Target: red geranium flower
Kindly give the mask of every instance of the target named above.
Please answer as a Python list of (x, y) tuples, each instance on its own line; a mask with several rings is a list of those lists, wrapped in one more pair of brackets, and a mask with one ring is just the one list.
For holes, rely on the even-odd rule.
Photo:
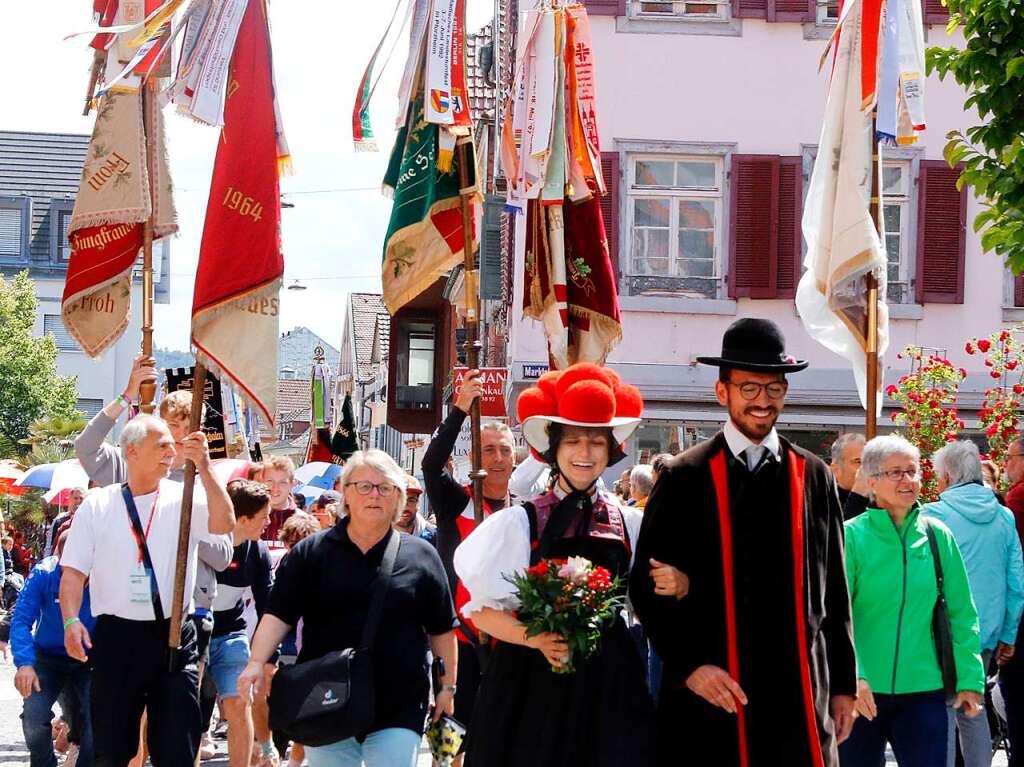
[(987, 353), (991, 347), (991, 342), (987, 339), (980, 339), (977, 343), (979, 350), (983, 353)]

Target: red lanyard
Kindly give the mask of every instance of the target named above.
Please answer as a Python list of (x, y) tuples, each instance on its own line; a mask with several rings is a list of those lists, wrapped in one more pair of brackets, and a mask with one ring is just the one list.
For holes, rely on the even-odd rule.
[[(159, 490), (158, 488), (151, 507), (150, 514), (144, 533), (144, 539), (148, 543), (148, 537), (155, 514), (155, 510), (159, 499)], [(143, 540), (140, 540), (138, 533), (130, 521), (130, 526), (134, 537), (135, 537), (139, 551), (139, 557), (138, 561), (141, 565), (143, 561)]]

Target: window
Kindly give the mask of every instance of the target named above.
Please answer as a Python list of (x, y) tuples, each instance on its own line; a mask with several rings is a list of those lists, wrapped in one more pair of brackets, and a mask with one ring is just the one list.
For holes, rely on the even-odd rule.
[(31, 219), (31, 199), (27, 197), (0, 197), (0, 261), (14, 262), (27, 261), (30, 223)]
[(637, 18), (678, 18), (690, 20), (704, 20), (717, 21), (729, 19), (731, 2), (716, 2), (712, 0), (634, 0), (631, 4), (632, 17)]
[(85, 419), (91, 419), (101, 411), (104, 405), (104, 400), (97, 398), (81, 398), (77, 400), (76, 409), (80, 411)]
[[(919, 252), (919, 229), (928, 219), (941, 220), (943, 216), (938, 213), (925, 215), (920, 207), (926, 203), (920, 192), (925, 166), (929, 161), (921, 159), (921, 150), (917, 148), (883, 147), (882, 188), (886, 254), (888, 263), (886, 300), (890, 305), (905, 304), (919, 304), (938, 301), (932, 291), (927, 298), (922, 292), (918, 267), (919, 260), (924, 259), (923, 267), (928, 265), (928, 246), (923, 254)], [(805, 188), (809, 183), (817, 153), (817, 147), (804, 146)], [(933, 273), (942, 269), (932, 269)]]
[(432, 322), (412, 321), (401, 324), (399, 329), (398, 374), (396, 393), (396, 406), (400, 408), (429, 410), (433, 406), (434, 390), (435, 347), (436, 327)]
[(891, 303), (912, 303), (910, 272), (909, 242), (912, 238), (908, 229), (912, 190), (911, 165), (909, 161), (883, 161), (882, 175), (883, 197), (883, 213), (885, 233), (885, 245), (888, 263), (888, 278), (887, 300)]
[(52, 335), (55, 340), (58, 351), (79, 351), (79, 347), (77, 343), (65, 327), (61, 315), (45, 314), (43, 318), (43, 329), (44, 335)]
[(629, 218), (632, 230), (628, 264), (629, 292), (634, 295), (671, 292), (695, 297), (717, 297), (721, 275), (718, 263), (722, 210), (722, 160), (717, 157), (636, 156), (630, 159)]
[(820, 25), (835, 25), (839, 17), (839, 4), (838, 0), (817, 0), (816, 6), (817, 12), (816, 22)]
[(71, 247), (68, 238), (68, 227), (71, 217), (71, 210), (58, 210), (56, 213), (56, 230), (57, 234), (56, 241), (53, 243), (54, 251), (59, 262), (65, 263), (70, 260), (71, 252)]

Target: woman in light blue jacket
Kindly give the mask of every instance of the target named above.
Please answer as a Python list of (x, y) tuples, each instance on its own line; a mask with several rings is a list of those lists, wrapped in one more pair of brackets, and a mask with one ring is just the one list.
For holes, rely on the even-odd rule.
[[(1014, 518), (1010, 510), (1001, 505), (991, 489), (984, 486), (980, 456), (977, 446), (968, 441), (952, 442), (939, 450), (933, 457), (940, 495), (939, 500), (924, 507), (923, 513), (940, 520), (951, 530), (962, 555), (979, 618), (982, 657), (987, 669), (994, 654), (1001, 663), (1012, 656), (1024, 603), (1024, 560)], [(955, 733), (958, 728), (966, 767), (991, 764), (991, 746), (987, 717), (968, 718), (949, 709), (949, 757), (946, 764), (952, 765), (955, 754)]]

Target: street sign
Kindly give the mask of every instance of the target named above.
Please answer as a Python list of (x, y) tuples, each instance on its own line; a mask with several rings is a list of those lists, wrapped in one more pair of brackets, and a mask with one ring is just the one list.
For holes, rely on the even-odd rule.
[(535, 380), (549, 370), (548, 365), (539, 364), (523, 364), (523, 379), (528, 380)]
[[(482, 381), (481, 404), (481, 415), (490, 418), (503, 418), (507, 415), (505, 401), (505, 391), (508, 374), (507, 368), (501, 367), (481, 368)], [(454, 369), (453, 394), (457, 399), (464, 378), (469, 368), (459, 366)]]

